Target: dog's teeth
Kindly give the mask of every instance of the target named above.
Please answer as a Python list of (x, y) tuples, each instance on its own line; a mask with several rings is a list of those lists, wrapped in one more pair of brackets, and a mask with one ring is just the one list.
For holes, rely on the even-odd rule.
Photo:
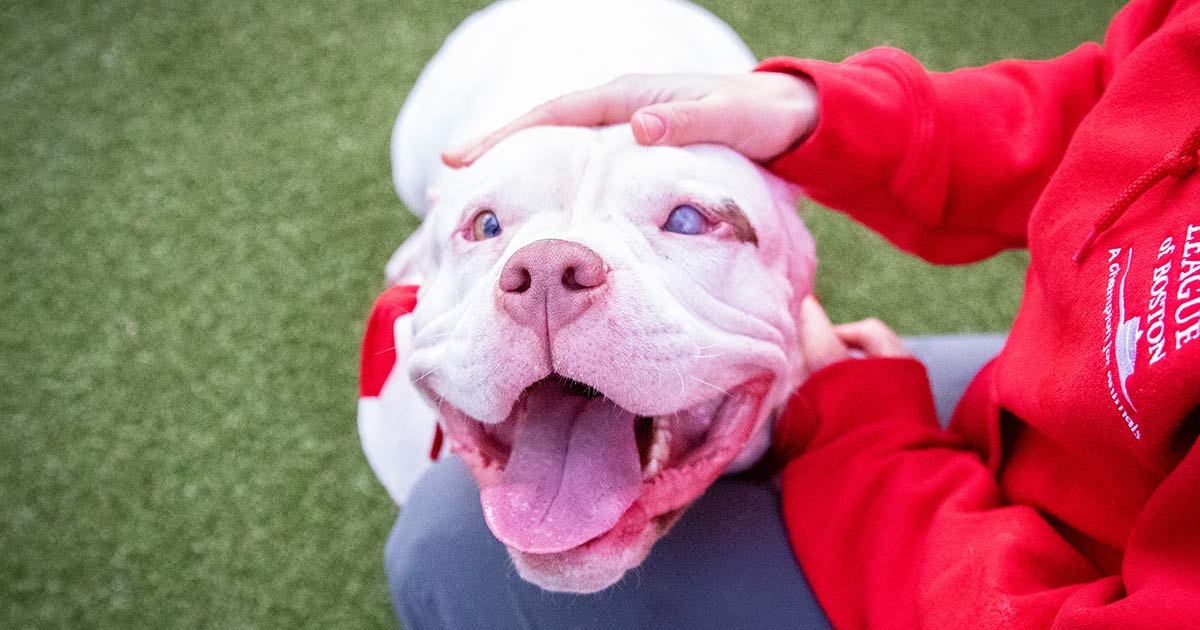
[(652, 445), (652, 453), (654, 448), (660, 448), (664, 460), (669, 453), (669, 448), (672, 435), (671, 427), (669, 421), (657, 417), (654, 421), (654, 433)]
[(660, 463), (656, 460), (651, 460), (647, 465), (644, 472), (643, 479), (648, 480), (656, 476), (660, 470)]
[(657, 417), (653, 421), (653, 433), (648, 460), (644, 473), (644, 479), (648, 479), (657, 475), (662, 469), (670, 455), (671, 430), (669, 418)]

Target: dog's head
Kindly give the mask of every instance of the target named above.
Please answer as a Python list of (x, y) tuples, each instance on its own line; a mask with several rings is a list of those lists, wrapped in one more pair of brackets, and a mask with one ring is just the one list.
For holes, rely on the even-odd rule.
[(421, 283), (408, 372), (419, 390), (438, 407), (445, 431), (479, 483), (486, 520), (494, 535), (507, 545), (521, 576), (550, 590), (589, 592), (607, 587), (643, 560), (653, 544), (722, 471), (747, 467), (767, 448), (769, 417), (805, 376), (797, 338), (799, 303), (810, 291), (815, 262), (812, 240), (795, 213), (796, 190), (728, 148), (707, 145), (682, 148), (637, 146), (626, 126), (604, 129), (536, 128), (512, 136), (470, 167), (445, 178), (424, 223), (389, 266), (389, 279)]

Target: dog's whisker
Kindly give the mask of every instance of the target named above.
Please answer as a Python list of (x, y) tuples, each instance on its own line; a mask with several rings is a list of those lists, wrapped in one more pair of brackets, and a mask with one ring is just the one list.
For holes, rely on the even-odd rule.
[(419, 383), (425, 379), (430, 376), (436, 371), (436, 367), (432, 367), (427, 370), (414, 379), (414, 383)]
[(692, 355), (692, 358), (700, 359), (704, 359), (720, 357), (730, 353), (733, 350), (726, 350), (726, 351), (713, 354), (696, 354)]
[(677, 365), (672, 364), (672, 368), (675, 370), (680, 381), (680, 396), (684, 395), (686, 387), (686, 384), (684, 380), (682, 372)]
[(721, 393), (727, 396), (731, 395), (728, 391), (692, 375), (689, 374), (688, 377)]

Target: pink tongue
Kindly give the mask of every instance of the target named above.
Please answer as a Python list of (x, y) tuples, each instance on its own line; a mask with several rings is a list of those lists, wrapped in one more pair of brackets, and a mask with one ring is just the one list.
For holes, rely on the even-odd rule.
[(610, 530), (640, 494), (641, 470), (634, 429), (634, 415), (600, 396), (590, 400), (563, 392), (563, 384), (551, 378), (530, 388), (524, 414), (518, 412), (510, 457), (498, 484), (483, 491), (481, 496), (486, 520), (494, 535), (506, 545), (528, 553), (554, 553), (574, 548)]

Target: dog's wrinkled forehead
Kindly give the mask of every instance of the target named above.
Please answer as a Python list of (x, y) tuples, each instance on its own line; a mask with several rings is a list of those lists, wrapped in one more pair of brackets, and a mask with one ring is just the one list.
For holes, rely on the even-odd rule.
[(561, 210), (578, 192), (588, 166), (605, 152), (601, 134), (582, 129), (568, 128), (536, 128), (519, 133), (503, 142), (470, 167), (454, 171), (438, 188), (434, 214), (440, 219), (461, 219), (453, 211), (486, 207), (504, 210), (506, 214), (522, 216), (546, 210)]
[(668, 236), (676, 244), (702, 249), (738, 243), (757, 247), (759, 255), (768, 259), (778, 256), (792, 232), (784, 225), (793, 213), (796, 192), (729, 148), (711, 145), (683, 147), (642, 147), (635, 143), (627, 125), (599, 129), (548, 127), (525, 130), (502, 142), (470, 168), (451, 173), (438, 188), (430, 228), (443, 239), (456, 234), (471, 236), (472, 222), (483, 211), (495, 213), (494, 229), (512, 238), (516, 230), (523, 232), (516, 245), (540, 238), (594, 235), (597, 224), (609, 229), (636, 228), (645, 238), (658, 239), (673, 210), (685, 204), (697, 208), (708, 224), (723, 224), (727, 228), (681, 240), (678, 233)]

